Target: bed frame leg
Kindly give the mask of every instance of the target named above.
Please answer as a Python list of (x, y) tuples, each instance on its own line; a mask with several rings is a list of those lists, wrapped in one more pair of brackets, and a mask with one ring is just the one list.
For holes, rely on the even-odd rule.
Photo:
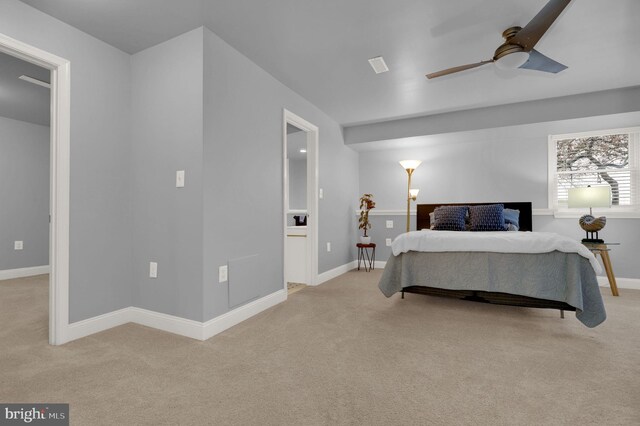
[(404, 299), (405, 298), (405, 294), (403, 290), (401, 293), (401, 298)]
[(560, 315), (563, 320), (565, 317), (564, 312), (565, 311), (561, 309), (560, 311)]

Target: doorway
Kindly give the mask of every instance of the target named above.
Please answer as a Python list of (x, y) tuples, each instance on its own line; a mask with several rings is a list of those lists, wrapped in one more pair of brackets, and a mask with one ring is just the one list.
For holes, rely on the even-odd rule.
[(48, 334), (50, 345), (61, 345), (70, 339), (66, 334), (69, 324), (69, 227), (70, 157), (70, 66), (69, 61), (4, 35), (0, 33), (0, 52), (50, 71), (50, 88), (49, 171), (49, 297)]
[(283, 123), (283, 169), (284, 183), (283, 187), (284, 211), (284, 289), (290, 294), (308, 285), (315, 285), (317, 281), (318, 257), (318, 127), (289, 111), (285, 109)]

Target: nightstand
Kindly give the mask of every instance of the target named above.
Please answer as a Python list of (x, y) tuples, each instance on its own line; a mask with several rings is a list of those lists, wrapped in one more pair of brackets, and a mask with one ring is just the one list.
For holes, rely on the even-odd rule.
[(619, 296), (618, 290), (610, 259), (609, 254), (610, 248), (607, 246), (616, 245), (620, 245), (620, 243), (600, 243), (582, 242), (593, 254), (597, 256), (598, 254), (601, 256), (603, 263), (608, 279), (613, 296)]

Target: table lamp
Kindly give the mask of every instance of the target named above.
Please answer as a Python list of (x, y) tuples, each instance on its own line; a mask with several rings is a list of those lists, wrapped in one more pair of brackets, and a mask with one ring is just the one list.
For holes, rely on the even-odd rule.
[(592, 208), (597, 207), (611, 207), (611, 191), (609, 186), (586, 186), (588, 187), (572, 188), (568, 189), (568, 208), (590, 208), (589, 214), (583, 216), (578, 220), (581, 227), (586, 233), (586, 238), (581, 242), (601, 243), (605, 241), (599, 238), (598, 232), (603, 229), (606, 223), (606, 217), (595, 218), (592, 214)]

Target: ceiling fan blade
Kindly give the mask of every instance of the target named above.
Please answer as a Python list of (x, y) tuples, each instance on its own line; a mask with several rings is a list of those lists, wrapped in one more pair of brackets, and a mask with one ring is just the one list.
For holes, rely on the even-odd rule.
[(558, 73), (568, 68), (564, 65), (548, 57), (533, 49), (529, 54), (529, 59), (521, 66), (518, 68), (528, 69), (546, 72), (551, 73)]
[(490, 63), (494, 62), (493, 58), (492, 60), (482, 61), (477, 63), (464, 65), (451, 68), (432, 73), (426, 75), (427, 78), (430, 79), (447, 75), (474, 68)]
[(517, 44), (523, 47), (525, 52), (530, 52), (537, 43), (557, 18), (572, 0), (550, 0), (536, 16), (522, 29), (512, 38), (508, 42), (512, 44)]

